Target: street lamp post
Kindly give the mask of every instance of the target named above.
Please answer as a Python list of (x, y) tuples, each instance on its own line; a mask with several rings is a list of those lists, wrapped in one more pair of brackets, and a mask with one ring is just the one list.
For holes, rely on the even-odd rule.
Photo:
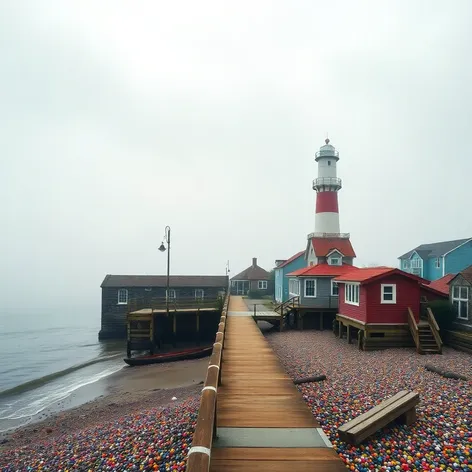
[[(165, 232), (163, 240), (159, 248), (160, 251), (163, 252), (167, 250), (167, 270), (166, 291), (166, 313), (169, 318), (169, 297), (170, 275), (170, 260), (171, 238), (171, 230), (169, 226), (165, 226)], [(164, 242), (165, 240), (167, 244), (167, 248), (165, 247)]]

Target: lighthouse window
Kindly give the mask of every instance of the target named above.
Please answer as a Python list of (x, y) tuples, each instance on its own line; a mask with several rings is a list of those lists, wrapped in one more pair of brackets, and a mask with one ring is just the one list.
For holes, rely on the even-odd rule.
[(331, 165), (331, 161), (328, 161), (328, 166), (330, 166)]

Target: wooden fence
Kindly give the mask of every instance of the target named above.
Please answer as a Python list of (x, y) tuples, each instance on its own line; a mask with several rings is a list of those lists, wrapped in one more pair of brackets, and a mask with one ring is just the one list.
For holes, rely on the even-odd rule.
[(189, 448), (186, 472), (208, 472), (210, 467), (210, 457), (213, 440), (216, 434), (217, 396), (218, 387), (221, 385), (221, 374), (223, 351), (225, 335), (227, 314), (230, 296), (229, 292), (224, 303), (219, 325), (210, 359), (206, 377), (202, 391), (199, 411), (191, 448)]

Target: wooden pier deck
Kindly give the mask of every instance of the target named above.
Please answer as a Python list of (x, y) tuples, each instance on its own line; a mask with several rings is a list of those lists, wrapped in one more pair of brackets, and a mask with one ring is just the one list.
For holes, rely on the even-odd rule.
[[(231, 297), (228, 315), (224, 320), (225, 326), (223, 348), (220, 366), (220, 385), (217, 389), (216, 402), (216, 428), (212, 438), (211, 449), (197, 446), (194, 451), (207, 454), (210, 459), (207, 463), (211, 472), (269, 471), (273, 472), (290, 471), (304, 472), (311, 471), (345, 471), (345, 467), (292, 381), (282, 368), (276, 356), (251, 316), (230, 316), (237, 311), (248, 311), (240, 297)], [(188, 472), (209, 470), (205, 467), (191, 467), (186, 468)], [(201, 436), (196, 432), (195, 437)]]

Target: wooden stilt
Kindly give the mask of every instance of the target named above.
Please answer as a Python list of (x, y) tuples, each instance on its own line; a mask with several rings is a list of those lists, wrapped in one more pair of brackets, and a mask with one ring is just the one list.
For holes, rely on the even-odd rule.
[(341, 321), (339, 321), (338, 328), (338, 336), (341, 340), (343, 337), (343, 325)]
[(323, 331), (324, 328), (323, 323), (323, 312), (321, 312), (320, 315), (320, 331)]
[(347, 340), (348, 344), (351, 344), (352, 340), (352, 335), (351, 326), (348, 324), (346, 327), (346, 332)]
[(200, 317), (199, 313), (200, 309), (198, 309), (196, 316), (196, 341), (198, 347), (200, 344)]
[(176, 318), (176, 312), (174, 312), (173, 315), (173, 346), (176, 347), (176, 335), (177, 331)]

